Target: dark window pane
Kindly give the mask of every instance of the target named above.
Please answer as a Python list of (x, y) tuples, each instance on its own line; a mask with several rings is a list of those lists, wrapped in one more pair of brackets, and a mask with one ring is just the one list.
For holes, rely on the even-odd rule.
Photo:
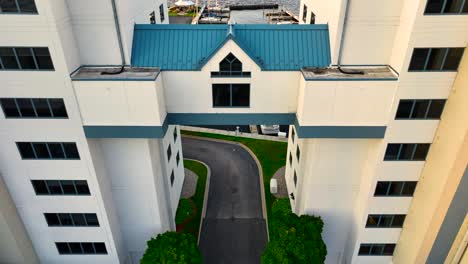
[(18, 58), (19, 61), (22, 69), (36, 69), (36, 66), (33, 57), (31, 53), (31, 49), (29, 48), (15, 48)]
[(49, 194), (45, 181), (41, 180), (32, 180), (32, 185), (37, 196), (38, 195), (45, 195)]
[(34, 0), (18, 0), (18, 3), (20, 8), (20, 12), (25, 13), (37, 13), (36, 5), (35, 4)]
[(54, 159), (64, 159), (65, 157), (62, 147), (60, 143), (48, 143), (49, 151), (50, 149), (51, 157)]
[(0, 99), (0, 101), (5, 117), (20, 117), (20, 114), (18, 109), (16, 106), (15, 99), (11, 98), (3, 98), (5, 99)]
[(405, 215), (394, 215), (394, 218), (392, 223), (392, 227), (402, 227), (405, 219)]
[(164, 6), (162, 3), (159, 7), (160, 17), (161, 22), (163, 22), (165, 19)]
[(428, 0), (427, 3), (425, 11), (425, 13), (441, 13), (443, 5), (443, 1), (445, 0)]
[(16, 4), (14, 0), (0, 0), (0, 14), (1, 12), (8, 13), (14, 13), (18, 12)]
[(170, 161), (172, 153), (171, 146), (170, 144), (167, 149), (167, 157), (168, 161)]
[(366, 227), (377, 227), (378, 222), (379, 218), (377, 215), (369, 215), (366, 223)]
[(34, 53), (36, 58), (37, 64), (38, 62), (39, 69), (44, 69), (53, 70), (54, 68), (50, 55), (48, 48), (33, 48)]
[(297, 175), (295, 170), (294, 175), (294, 184), (296, 188), (297, 185)]
[(52, 213), (46, 213), (44, 214), (47, 224), (50, 226), (59, 226), (60, 224), (59, 219), (57, 215), (58, 214)]
[(68, 117), (67, 113), (63, 99), (49, 99), (49, 103), (53, 113), (54, 117), (61, 117), (65, 118)]
[(38, 117), (51, 117), (52, 115), (48, 104), (47, 99), (41, 99), (35, 98), (37, 99), (33, 99), (33, 103)]
[(170, 177), (171, 185), (172, 187), (175, 180), (174, 171), (172, 171)]
[(413, 112), (411, 118), (414, 118), (421, 119), (425, 118), (426, 113), (428, 108), (429, 102), (429, 100), (418, 100), (416, 101), (415, 102)]
[(56, 244), (55, 242), (58, 252), (61, 254), (69, 254), (71, 253), (69, 247), (68, 248), (68, 243), (62, 242), (57, 242)]
[(35, 149), (36, 157), (39, 159), (50, 159), (50, 155), (49, 154), (46, 143), (33, 143), (34, 151)]
[(414, 155), (413, 160), (422, 161), (426, 160), (426, 157), (429, 150), (430, 144), (418, 144), (416, 148), (415, 154)]
[(86, 222), (83, 214), (79, 213), (72, 213), (71, 216), (73, 220), (74, 226), (86, 226)]
[(86, 181), (81, 180), (77, 180), (76, 182), (75, 180), (75, 186), (78, 193), (78, 194), (83, 195), (89, 195), (90, 193), (90, 191), (86, 182)]
[(443, 48), (433, 48), (430, 53), (428, 62), (426, 68), (426, 70), (436, 70), (438, 71), (442, 69), (442, 65), (447, 49)]
[(464, 48), (450, 48), (447, 55), (443, 68), (443, 70), (448, 70), (455, 71), (457, 70), (462, 57), (464, 52)]
[(397, 120), (399, 118), (403, 118), (405, 119), (410, 117), (411, 110), (413, 105), (413, 100), (400, 100), (400, 102), (397, 111), (396, 116)]
[(395, 195), (399, 196), (401, 193), (402, 187), (403, 189), (404, 182), (391, 182), (390, 185), (388, 195), (391, 196), (395, 196)]
[(415, 48), (413, 52), (409, 68), (409, 71), (420, 70), (424, 70), (424, 68), (425, 64), (429, 49), (421, 48)]
[(66, 195), (72, 195), (76, 194), (75, 186), (74, 185), (72, 180), (62, 180), (61, 182), (60, 180), (61, 187), (62, 185), (63, 193)]
[(2, 62), (4, 69), (19, 69), (19, 65), (18, 64), (12, 48), (0, 48), (0, 58)]
[(72, 226), (73, 224), (72, 219), (70, 215), (71, 214), (65, 213), (62, 213), (58, 214), (59, 219), (62, 226)]
[(95, 252), (93, 245), (93, 243), (84, 242), (83, 244), (82, 242), (83, 253), (86, 254), (94, 254)]
[(232, 106), (244, 107), (248, 107), (250, 104), (250, 85), (248, 84), (232, 84)]
[(387, 195), (387, 192), (389, 184), (388, 182), (377, 182), (376, 189), (374, 195), (377, 196), (383, 196)]
[(362, 255), (368, 255), (370, 254), (371, 246), (370, 244), (361, 244), (359, 249), (359, 253), (357, 254)]
[(71, 251), (72, 254), (82, 254), (83, 252), (81, 247), (81, 243), (77, 243), (71, 242), (73, 243), (69, 243), (69, 244)]
[(179, 165), (180, 160), (180, 156), (179, 151), (176, 156), (176, 164)]
[(178, 135), (177, 129), (175, 126), (173, 133), (174, 142), (176, 142)]
[(404, 196), (413, 196), (417, 183), (418, 182), (405, 182), (404, 186), (403, 187), (401, 195)]
[(21, 113), (22, 117), (36, 117), (36, 115), (33, 108), (31, 100), (28, 98), (18, 98), (16, 100)]
[(388, 144), (387, 147), (386, 152), (384, 158), (384, 160), (396, 160), (398, 156), (398, 153), (400, 148), (400, 144)]
[(94, 243), (94, 247), (96, 252), (96, 254), (107, 254), (107, 251), (104, 243)]
[(415, 146), (414, 144), (402, 144), (399, 157), (398, 159), (401, 160), (411, 160), (412, 158), (413, 151)]
[(290, 152), (289, 157), (289, 162), (292, 167), (292, 155)]
[(61, 195), (63, 194), (59, 181), (55, 180), (49, 180), (48, 182), (47, 180), (47, 185), (50, 192), (50, 194), (57, 195)]
[(228, 84), (213, 84), (212, 88), (213, 96), (213, 106), (218, 107), (230, 106), (230, 85)]
[(387, 227), (391, 226), (392, 220), (392, 216), (390, 215), (381, 215), (379, 225), (379, 227)]
[(18, 142), (17, 145), (18, 148), (22, 159), (35, 159), (35, 155), (31, 144), (27, 142)]
[(298, 145), (296, 151), (296, 155), (298, 162), (300, 159), (300, 150)]
[(307, 18), (307, 7), (305, 4), (303, 7), (303, 22), (306, 22)]
[(382, 244), (373, 244), (372, 249), (371, 247), (370, 255), (381, 255), (384, 247)]
[(465, 1), (464, 8), (463, 6), (462, 13), (468, 13), (468, 1)]
[(231, 64), (231, 71), (236, 72), (242, 72), (242, 63), (236, 58)]
[(98, 223), (97, 215), (95, 214), (85, 214), (86, 221), (88, 226), (99, 226), (99, 221)]
[(462, 0), (447, 0), (446, 3), (443, 13), (459, 13), (462, 8), (462, 6), (464, 1)]
[(68, 159), (80, 159), (80, 158), (77, 147), (75, 143), (62, 143), (65, 151), (66, 157)]
[(294, 143), (295, 137), (295, 132), (294, 128), (290, 129), (292, 130), (291, 137), (292, 143)]
[(440, 119), (442, 113), (445, 105), (445, 101), (447, 100), (432, 100), (431, 103), (427, 116), (428, 119)]
[(385, 244), (384, 248), (383, 249), (382, 255), (386, 255), (389, 256), (393, 255), (394, 250), (395, 248), (395, 244)]

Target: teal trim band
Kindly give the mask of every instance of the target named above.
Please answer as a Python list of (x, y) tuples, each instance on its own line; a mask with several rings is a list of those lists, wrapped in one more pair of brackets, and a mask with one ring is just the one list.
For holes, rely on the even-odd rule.
[(163, 138), (167, 132), (168, 126), (168, 119), (167, 116), (162, 126), (83, 126), (86, 138)]
[(387, 126), (300, 126), (296, 118), (294, 125), (299, 138), (329, 138), (352, 139), (379, 139), (384, 138)]
[(284, 125), (293, 124), (296, 117), (295, 113), (275, 113), (253, 114), (206, 114), (184, 114), (172, 113), (168, 114), (169, 124), (188, 125), (240, 125), (259, 124), (270, 125), (277, 124)]

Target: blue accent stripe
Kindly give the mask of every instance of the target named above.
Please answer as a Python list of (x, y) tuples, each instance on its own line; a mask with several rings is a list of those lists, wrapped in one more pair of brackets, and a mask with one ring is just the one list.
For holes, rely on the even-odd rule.
[(168, 114), (162, 126), (84, 126), (85, 134), (87, 138), (163, 138), (167, 131), (168, 125), (239, 125), (260, 124), (271, 125), (275, 124), (288, 125), (295, 125), (298, 137), (301, 138), (340, 138), (344, 139), (371, 138), (384, 138), (386, 129), (386, 126), (300, 126), (296, 118), (296, 114), (292, 113), (287, 114), (281, 113), (249, 114), (195, 114), (174, 113)]
[(238, 125), (261, 124), (268, 125), (279, 124), (284, 125), (293, 124), (296, 117), (295, 113), (286, 114), (276, 113), (254, 114), (179, 114), (173, 113), (168, 115), (170, 124), (189, 125)]

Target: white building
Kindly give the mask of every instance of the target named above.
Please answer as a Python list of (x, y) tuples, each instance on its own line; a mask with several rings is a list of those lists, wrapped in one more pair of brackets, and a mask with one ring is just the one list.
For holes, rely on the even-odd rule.
[[(324, 238), (328, 248), (327, 263), (419, 263), (458, 258), (466, 226), (459, 218), (466, 210), (466, 177), (462, 177), (466, 168), (467, 94), (467, 56), (461, 59), (468, 40), (468, 1), (443, 1), (443, 7), (432, 0), (390, 1), (380, 2), (365, 0), (301, 1), (301, 20), (315, 25), (167, 25), (168, 15), (165, 1), (129, 0), (0, 0), (0, 158), (0, 198), (0, 262), (23, 263), (137, 263), (150, 237), (175, 228), (174, 217), (184, 176), (179, 125), (272, 124), (291, 124), (285, 175), (293, 209), (297, 214), (321, 215), (325, 223)], [(449, 155), (444, 147), (460, 151)], [(439, 165), (439, 156), (451, 158)], [(426, 206), (426, 198), (435, 206)], [(443, 231), (446, 226), (456, 229)]]

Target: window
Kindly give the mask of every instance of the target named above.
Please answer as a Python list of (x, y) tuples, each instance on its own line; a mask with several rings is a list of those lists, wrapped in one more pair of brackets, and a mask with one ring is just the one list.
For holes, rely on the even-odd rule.
[(368, 215), (368, 216), (366, 224), (366, 228), (401, 228), (405, 219), (405, 215), (401, 215), (397, 214), (398, 215), (387, 214), (389, 215)]
[(293, 126), (291, 130), (291, 135), (292, 143), (294, 143), (295, 139), (295, 130)]
[(445, 105), (446, 100), (440, 99), (435, 100), (400, 100), (395, 119), (440, 119), (442, 113)]
[(67, 112), (65, 106), (63, 99), (33, 98), (0, 98), (0, 103), (6, 118), (68, 118)]
[(165, 19), (164, 5), (162, 4), (160, 4), (159, 9), (160, 14), (160, 18), (161, 24)]
[(32, 180), (32, 185), (36, 195), (90, 195), (90, 191), (86, 181), (84, 180)]
[(56, 246), (59, 253), (59, 254), (63, 255), (78, 254), (82, 255), (83, 254), (107, 254), (105, 243), (101, 242), (55, 242)]
[(390, 244), (392, 243), (388, 244), (361, 244), (359, 250), (358, 255), (363, 256), (392, 256), (395, 248), (396, 244)]
[(213, 84), (212, 88), (213, 96), (213, 107), (249, 107), (250, 103), (250, 84)]
[(174, 143), (177, 141), (178, 133), (176, 125), (174, 128), (173, 135), (174, 139)]
[(79, 160), (80, 158), (77, 148), (76, 143), (65, 143), (43, 142), (16, 142), (18, 149), (23, 160), (30, 159), (58, 159)]
[(310, 24), (315, 24), (315, 21), (316, 17), (315, 13), (311, 12), (311, 17)]
[(37, 11), (36, 6), (34, 0), (0, 0), (0, 14), (3, 13), (22, 13), (37, 14)]
[(170, 177), (171, 186), (173, 186), (175, 180), (174, 171), (172, 170)]
[(374, 196), (409, 196), (407, 197), (413, 196), (417, 183), (416, 181), (379, 181), (376, 186), (375, 193), (374, 191)]
[(149, 16), (150, 24), (156, 24), (155, 12), (154, 11), (150, 13)]
[(167, 155), (168, 163), (170, 161), (172, 153), (171, 146), (170, 144), (167, 149)]
[(292, 166), (292, 162), (293, 158), (292, 159), (292, 154), (290, 151), (289, 156), (289, 160), (290, 166)]
[(180, 160), (180, 156), (179, 152), (177, 152), (176, 157), (176, 164), (178, 167)]
[(48, 48), (40, 47), (0, 47), (0, 70), (54, 70), (54, 68)]
[(251, 77), (251, 73), (249, 72), (243, 72), (242, 63), (231, 53), (229, 53), (219, 64), (219, 72), (211, 72), (211, 77)]
[(413, 52), (408, 72), (409, 71), (457, 71), (460, 61), (464, 52), (464, 48), (415, 48)]
[(303, 7), (303, 22), (306, 23), (307, 17), (307, 11), (308, 13), (307, 7), (305, 4)]
[(298, 163), (300, 159), (300, 151), (299, 146), (297, 146), (296, 152), (296, 156)]
[(293, 177), (295, 188), (297, 185), (297, 174), (295, 170), (294, 173), (294, 179)]
[(387, 147), (384, 159), (384, 161), (425, 161), (431, 144), (396, 144), (388, 144)]
[(426, 5), (425, 14), (464, 14), (468, 13), (468, 3), (467, 1), (459, 0), (428, 0)]
[(44, 213), (44, 216), (49, 227), (50, 226), (64, 226), (85, 227), (83, 226), (92, 227), (98, 227), (99, 223), (97, 219), (97, 215), (93, 213)]

